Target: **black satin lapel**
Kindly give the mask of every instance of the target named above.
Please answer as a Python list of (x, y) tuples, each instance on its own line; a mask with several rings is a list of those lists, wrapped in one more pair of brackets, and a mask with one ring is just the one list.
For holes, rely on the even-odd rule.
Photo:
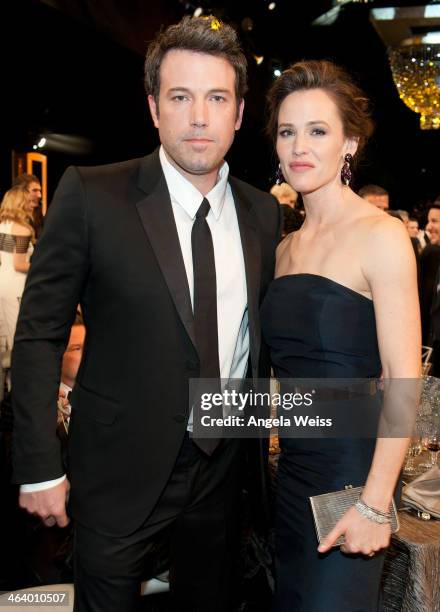
[(259, 298), (261, 275), (261, 251), (259, 238), (256, 225), (251, 211), (252, 205), (232, 178), (230, 182), (235, 203), (243, 251), (246, 275), (250, 342), (250, 351), (253, 373), (258, 370), (259, 357), (261, 344), (261, 335), (259, 315)]
[(151, 244), (179, 315), (195, 348), (195, 338), (193, 314), (186, 272), (169, 194), (164, 176), (162, 175), (151, 194), (136, 204), (143, 227)]

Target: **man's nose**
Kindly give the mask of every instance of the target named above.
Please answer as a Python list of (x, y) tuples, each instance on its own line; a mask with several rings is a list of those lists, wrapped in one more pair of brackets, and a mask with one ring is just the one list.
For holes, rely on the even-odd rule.
[(207, 125), (209, 121), (208, 118), (208, 110), (206, 102), (202, 100), (196, 100), (193, 104), (191, 110), (191, 125), (197, 127), (203, 127)]

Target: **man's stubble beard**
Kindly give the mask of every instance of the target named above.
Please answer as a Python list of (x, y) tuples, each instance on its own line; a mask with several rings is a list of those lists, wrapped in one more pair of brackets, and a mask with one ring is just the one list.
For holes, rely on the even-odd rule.
[(182, 152), (179, 147), (171, 151), (167, 151), (169, 157), (176, 166), (188, 174), (200, 176), (213, 172), (221, 166), (223, 162), (223, 157), (218, 158), (201, 152), (201, 153)]

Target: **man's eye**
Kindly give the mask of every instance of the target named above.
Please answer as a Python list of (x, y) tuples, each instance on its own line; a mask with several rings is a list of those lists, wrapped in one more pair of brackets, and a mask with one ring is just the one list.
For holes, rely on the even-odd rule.
[(223, 102), (225, 99), (225, 97), (220, 95), (213, 95), (212, 98), (214, 101), (219, 102)]
[(172, 100), (177, 101), (184, 101), (188, 98), (187, 97), (186, 95), (177, 95), (173, 96)]

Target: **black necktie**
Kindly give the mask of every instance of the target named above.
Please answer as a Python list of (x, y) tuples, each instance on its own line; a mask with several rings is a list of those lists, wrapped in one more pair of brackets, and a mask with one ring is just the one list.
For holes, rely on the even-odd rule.
[[(216, 274), (214, 252), (212, 237), (206, 218), (210, 208), (209, 201), (205, 197), (197, 212), (191, 233), (194, 285), (193, 305), (195, 329), (195, 338), (200, 360), (200, 378), (220, 380), (220, 374), (218, 348), (217, 299)], [(194, 441), (206, 454), (211, 454), (218, 444), (219, 440), (212, 438), (200, 438), (194, 437)], [(208, 412), (209, 416), (222, 416), (221, 406), (214, 415), (215, 406)], [(197, 404), (195, 418), (200, 418), (201, 409)], [(221, 386), (217, 383), (213, 386), (219, 391)]]

